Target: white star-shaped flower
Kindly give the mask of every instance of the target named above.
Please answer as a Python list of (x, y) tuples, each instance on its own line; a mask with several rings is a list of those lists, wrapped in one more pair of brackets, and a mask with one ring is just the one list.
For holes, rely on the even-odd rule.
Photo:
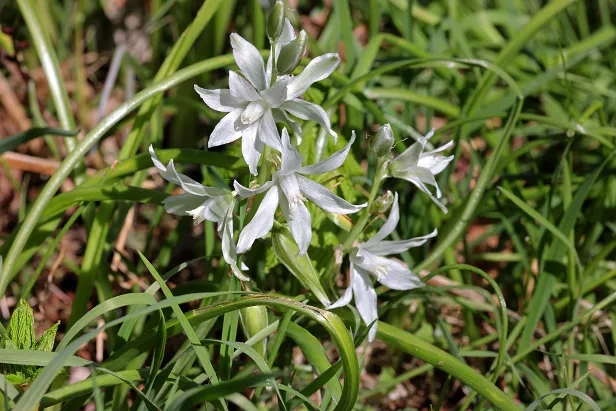
[[(299, 98), (312, 84), (329, 76), (336, 68), (340, 62), (339, 55), (331, 53), (313, 59), (298, 76), (280, 76), (274, 84), (270, 86), (271, 72), (271, 56), (266, 70), (263, 59), (254, 45), (235, 33), (230, 36), (234, 58), (243, 76), (233, 71), (229, 72), (229, 89), (208, 90), (195, 85), (195, 89), (207, 105), (214, 110), (228, 113), (216, 126), (209, 138), (208, 147), (213, 147), (229, 143), (242, 137), (242, 153), (251, 173), (257, 176), (257, 166), (264, 144), (281, 151), (280, 139), (275, 122), (286, 122), (301, 138), (301, 128), (297, 122), (289, 117), (288, 113), (302, 120), (315, 120), (333, 136), (338, 137), (331, 128), (330, 121), (325, 111), (318, 105), (306, 101)], [(287, 20), (279, 42), (274, 47), (274, 53), (279, 53), (281, 45), (296, 38), (293, 29)]]
[[(444, 170), (449, 163), (453, 160), (454, 156), (445, 156), (437, 154), (453, 146), (453, 140), (442, 146), (434, 150), (427, 152), (423, 152), (427, 142), (434, 134), (434, 130), (431, 130), (425, 137), (421, 138), (407, 149), (400, 155), (389, 162), (387, 176), (406, 180), (414, 184), (423, 192), (430, 196), (433, 201), (443, 212), (447, 213), (446, 207), (438, 200), (442, 195), (435, 178), (435, 176)], [(434, 196), (426, 186), (426, 184), (436, 187), (436, 196)], [(383, 127), (389, 127), (388, 124)]]
[[(399, 290), (410, 290), (423, 285), (419, 277), (415, 274), (404, 264), (396, 260), (385, 258), (383, 256), (399, 254), (413, 247), (421, 246), (429, 239), (437, 236), (437, 229), (428, 235), (407, 240), (395, 241), (383, 240), (393, 232), (399, 221), (399, 213), (398, 194), (396, 193), (390, 214), (387, 220), (378, 232), (367, 241), (356, 246), (350, 253), (350, 284), (338, 301), (327, 308), (332, 309), (348, 305), (354, 295), (355, 305), (362, 319), (368, 325), (378, 318), (377, 303), (377, 296), (370, 275), (374, 276), (380, 283), (392, 289)], [(377, 327), (375, 323), (369, 332), (369, 341), (374, 341)]]
[(299, 255), (306, 254), (312, 235), (311, 216), (303, 201), (308, 199), (324, 210), (336, 214), (346, 214), (355, 213), (363, 208), (368, 204), (356, 205), (351, 204), (339, 197), (323, 186), (304, 176), (327, 173), (336, 169), (343, 164), (355, 139), (354, 133), (346, 147), (326, 159), (309, 166), (302, 166), (303, 158), (291, 144), (287, 130), (283, 128), (281, 153), (282, 157), (280, 169), (274, 173), (271, 180), (259, 188), (253, 189), (246, 188), (235, 181), (234, 186), (239, 195), (244, 199), (267, 191), (250, 223), (246, 225), (240, 234), (237, 246), (238, 253), (244, 253), (250, 248), (256, 239), (264, 237), (272, 229), (276, 208), (280, 206), (289, 226), (292, 235), (299, 247)]
[[(187, 176), (176, 171), (173, 160), (170, 160), (166, 167), (157, 157), (151, 144), (149, 150), (152, 160), (160, 175), (168, 181), (179, 185), (184, 189), (184, 193), (169, 197), (163, 201), (164, 209), (169, 213), (180, 216), (191, 215), (195, 225), (207, 220), (214, 222), (218, 225), (218, 233), (222, 240), (222, 251), (224, 259), (238, 278), (243, 281), (249, 281), (248, 277), (244, 275), (238, 266), (238, 258), (235, 243), (233, 239), (233, 221), (234, 195), (230, 190), (222, 188), (206, 187)], [(241, 269), (246, 271), (248, 268), (242, 262)]]

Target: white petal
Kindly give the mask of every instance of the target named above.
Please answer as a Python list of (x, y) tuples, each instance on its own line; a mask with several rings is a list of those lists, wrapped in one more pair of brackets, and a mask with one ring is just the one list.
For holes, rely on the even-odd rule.
[(243, 77), (234, 71), (229, 71), (229, 79), (230, 93), (232, 97), (239, 101), (244, 102), (248, 102), (260, 99), (261, 98), (259, 94), (254, 87)]
[(260, 100), (253, 101), (248, 104), (240, 116), (240, 122), (246, 126), (250, 125), (254, 123), (262, 117), (265, 112), (267, 108), (267, 104), (264, 100), (260, 99)]
[(421, 191), (428, 195), (435, 204), (447, 215), (447, 209), (430, 191), (423, 182), (413, 175), (409, 175), (401, 174), (394, 177), (399, 178), (409, 181), (418, 187)]
[(427, 235), (406, 240), (394, 241), (380, 241), (373, 244), (367, 244), (367, 243), (360, 245), (361, 248), (375, 255), (380, 256), (399, 254), (409, 249), (409, 248), (418, 247), (426, 243), (428, 239), (436, 237), (439, 231), (435, 229), (434, 231)]
[(299, 97), (314, 83), (326, 78), (336, 69), (340, 62), (338, 54), (334, 53), (330, 53), (314, 58), (299, 75), (293, 78), (288, 87), (288, 98), (290, 99)]
[(178, 195), (167, 197), (162, 203), (165, 209), (168, 213), (180, 216), (188, 215), (188, 212), (197, 208), (200, 207), (207, 198), (208, 197), (197, 196), (187, 193), (183, 193)]
[(213, 110), (221, 112), (230, 112), (235, 109), (241, 107), (242, 105), (237, 99), (233, 97), (229, 89), (224, 89), (210, 90), (202, 88), (196, 85), (193, 86), (195, 90), (206, 104)]
[(448, 143), (432, 151), (423, 153), (420, 156), (417, 165), (421, 167), (429, 169), (433, 175), (436, 175), (443, 171), (447, 166), (454, 158), (454, 156), (444, 156), (435, 154), (453, 146), (453, 140)]
[(371, 237), (368, 241), (364, 243), (367, 246), (375, 244), (381, 241), (392, 233), (395, 229), (399, 221), (399, 210), (398, 193), (396, 192), (394, 196), (394, 200), (388, 218), (385, 223), (376, 234)]
[(294, 172), (300, 169), (303, 161), (303, 157), (291, 143), (286, 127), (282, 132), (281, 138), (282, 146), (281, 154), (282, 162), (281, 169), (278, 171), (284, 173)]
[(347, 286), (342, 296), (334, 303), (328, 306), (327, 309), (331, 309), (338, 308), (345, 306), (349, 304), (353, 295), (353, 288), (352, 286), (354, 281), (355, 273), (354, 275), (355, 270), (353, 262), (351, 261), (349, 271), (350, 275), (348, 288)]
[(284, 123), (290, 127), (300, 142), (301, 142), (303, 136), (302, 129), (301, 125), (296, 121), (290, 118), (284, 110), (278, 109), (272, 109), (272, 113), (276, 123)]
[(204, 202), (198, 211), (197, 210), (189, 211), (188, 214), (193, 216), (193, 218), (201, 217), (206, 220), (214, 222), (220, 225), (222, 224), (224, 220), (230, 205), (228, 196), (223, 196), (219, 197), (214, 197), (209, 199)]
[(248, 225), (246, 225), (240, 234), (237, 246), (237, 252), (242, 254), (249, 250), (256, 239), (264, 237), (268, 233), (270, 232), (273, 226), (274, 217), (279, 201), (278, 187), (273, 185), (264, 197), (257, 211)]
[[(377, 296), (370, 278), (367, 272), (358, 267), (355, 267), (355, 277), (352, 284), (356, 307), (366, 326), (368, 325), (378, 318), (377, 303)], [(377, 323), (375, 323), (369, 331), (368, 338), (369, 342), (373, 341), (376, 335)]]
[(240, 197), (244, 198), (248, 198), (259, 194), (264, 192), (270, 188), (274, 183), (273, 179), (264, 184), (260, 187), (255, 189), (246, 188), (236, 181), (234, 181), (234, 187)]
[(396, 166), (396, 167), (401, 169), (416, 166), (419, 160), (419, 158), (424, 148), (426, 139), (421, 139), (414, 143), (401, 154), (392, 161)]
[(374, 275), (380, 283), (394, 290), (409, 290), (423, 286), (423, 284), (418, 276), (411, 272), (405, 265), (398, 261), (374, 255), (365, 251), (363, 254), (363, 262), (356, 265), (361, 269)]
[(243, 128), (243, 126), (239, 120), (239, 118), (243, 110), (241, 109), (234, 109), (221, 119), (214, 129), (208, 141), (208, 146), (209, 148), (218, 146), (229, 143), (236, 140), (241, 137)]
[(307, 251), (312, 237), (311, 218), (310, 214), (307, 208), (301, 200), (293, 201), (282, 194), (280, 197), (280, 205), (293, 237), (298, 245), (299, 250), (297, 255), (304, 255)]
[(304, 198), (302, 197), (297, 177), (295, 173), (289, 173), (291, 174), (281, 175), (277, 176), (279, 186), (282, 190), (287, 200), (291, 203), (296, 203), (304, 200)]
[(287, 100), (287, 85), (290, 81), (290, 77), (286, 76), (279, 79), (272, 87), (262, 91), (261, 96), (266, 100), (270, 107), (277, 108)]
[(242, 134), (242, 155), (248, 166), (251, 174), (256, 175), (258, 174), (257, 168), (263, 147), (263, 143), (257, 138), (257, 134), (260, 122), (255, 122), (245, 129)]
[(336, 152), (326, 159), (316, 163), (312, 165), (302, 167), (298, 172), (302, 174), (314, 175), (317, 174), (323, 174), (334, 170), (340, 167), (344, 162), (349, 152), (351, 147), (355, 140), (355, 133), (353, 130), (352, 136), (349, 142), (343, 149)]
[[(250, 281), (249, 277), (243, 274), (237, 264), (238, 257), (235, 243), (233, 237), (233, 207), (231, 206), (228, 210), (222, 225), (223, 227), (221, 238), (222, 238), (222, 250), (223, 258), (231, 268), (235, 276), (242, 281)], [(242, 269), (248, 269), (243, 265), (242, 263)]]
[(367, 203), (356, 205), (351, 204), (339, 197), (323, 186), (307, 178), (297, 174), (297, 177), (301, 191), (308, 199), (321, 208), (326, 211), (337, 214), (348, 214), (356, 212), (367, 206)]
[(175, 168), (173, 160), (170, 161), (167, 166), (164, 166), (157, 157), (151, 144), (149, 150), (149, 152), (152, 160), (160, 175), (168, 181), (179, 185), (186, 191), (191, 194), (198, 196), (217, 196), (227, 194), (228, 190), (217, 188), (206, 187), (187, 176), (178, 172)]
[(263, 115), (260, 121), (258, 137), (263, 143), (276, 150), (282, 151), (281, 139), (278, 132), (271, 110), (267, 110)]
[(316, 104), (299, 99), (296, 99), (287, 101), (280, 107), (289, 113), (303, 120), (312, 120), (318, 122), (322, 127), (326, 129), (329, 134), (333, 136), (336, 142), (337, 137), (337, 133), (332, 130), (328, 115), (322, 107)]
[(242, 72), (246, 77), (258, 90), (262, 90), (266, 88), (265, 72), (263, 59), (256, 47), (244, 39), (236, 33), (232, 33), (230, 37), (235, 61)]

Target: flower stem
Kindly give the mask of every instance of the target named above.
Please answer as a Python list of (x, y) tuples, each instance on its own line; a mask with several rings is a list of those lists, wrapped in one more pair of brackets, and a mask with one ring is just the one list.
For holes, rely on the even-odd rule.
[(383, 157), (378, 158), (376, 174), (374, 180), (371, 191), (369, 195), (368, 204), (364, 210), (362, 215), (355, 225), (354, 225), (342, 246), (346, 250), (350, 249), (365, 227), (369, 220), (371, 207), (378, 193), (381, 183), (385, 176), (384, 166), (386, 161), (387, 160)]
[(271, 43), (270, 52), (272, 65), (271, 70), (271, 76), (270, 83), (269, 87), (273, 87), (271, 86), (276, 82), (278, 71), (277, 73), (276, 62), (275, 42)]

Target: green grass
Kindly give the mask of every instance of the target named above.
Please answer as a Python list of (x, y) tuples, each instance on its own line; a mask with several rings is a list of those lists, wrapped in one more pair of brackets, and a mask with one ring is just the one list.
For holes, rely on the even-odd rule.
[[(397, 256), (424, 277), (425, 287), (406, 293), (379, 287), (379, 342), (366, 351), (366, 329), (354, 307), (325, 311), (322, 302), (337, 299), (336, 273), (349, 265), (336, 263), (334, 246), (344, 243), (351, 225), (313, 212), (313, 240), (307, 257), (294, 258), (295, 246), (279, 227), (244, 256), (252, 281), (240, 285), (221, 258), (220, 241), (211, 222), (194, 229), (191, 221), (163, 213), (161, 203), (172, 190), (149, 176), (151, 143), (164, 163), (172, 159), (188, 174), (210, 186), (228, 187), (234, 179), (246, 185), (251, 180), (237, 144), (209, 151), (205, 142), (221, 116), (203, 105), (191, 86), (195, 83), (208, 88), (226, 87), (227, 71), (236, 69), (227, 36), (235, 30), (262, 49), (267, 47), (263, 12), (257, 0), (200, 2), (151, 0), (148, 8), (137, 9), (146, 25), (143, 33), (153, 50), (150, 62), (127, 56), (122, 62), (116, 92), (126, 87), (127, 72), (134, 71), (139, 91), (90, 128), (82, 114), (96, 111), (107, 70), (92, 71), (85, 86), (76, 73), (63, 73), (60, 65), (89, 53), (110, 57), (114, 27), (98, 2), (22, 0), (1, 6), (0, 24), (17, 30), (0, 38), (30, 41), (15, 59), (25, 72), (42, 68), (47, 84), (25, 84), (30, 94), (21, 102), (34, 127), (2, 140), (0, 152), (15, 150), (30, 140), (44, 139), (44, 150), (61, 157), (59, 169), (47, 180), (35, 179), (36, 195), (24, 198), (20, 216), (7, 214), (10, 224), (0, 243), (0, 295), (29, 298), (36, 312), (44, 312), (45, 302), (37, 296), (56, 261), (54, 285), (73, 295), (71, 316), (63, 318), (54, 353), (0, 351), (0, 363), (45, 366), (30, 387), (14, 387), (0, 379), (0, 408), (22, 410), (47, 407), (78, 409), (89, 402), (101, 409), (382, 409), (386, 407), (447, 409), (560, 410), (611, 409), (615, 407), (616, 303), (616, 156), (616, 7), (611, 1), (555, 0), (439, 0), (435, 1), (361, 0), (323, 2), (303, 0), (287, 15), (298, 29), (303, 23), (310, 36), (310, 50), (301, 65), (326, 52), (341, 52), (342, 64), (331, 77), (314, 85), (304, 97), (324, 107), (344, 143), (355, 129), (359, 137), (345, 165), (324, 184), (355, 204), (366, 201), (378, 163), (368, 146), (378, 124), (392, 123), (399, 153), (433, 126), (435, 147), (453, 138), (455, 159), (438, 178), (449, 212), (444, 214), (410, 184), (387, 178), (377, 194), (390, 190), (399, 192), (401, 217), (394, 239), (406, 239), (439, 229), (436, 240)], [(304, 122), (301, 151), (309, 164), (337, 149), (313, 122)], [(85, 173), (90, 149), (126, 134), (113, 163), (103, 164), (93, 176)], [(245, 334), (240, 311), (253, 306), (265, 307), (268, 327), (258, 337)], [(111, 269), (116, 243), (131, 207), (135, 215), (120, 273)], [(80, 260), (62, 259), (61, 243), (75, 229), (87, 235)], [(101, 364), (76, 357), (78, 349), (104, 332), (106, 337)], [(78, 383), (65, 383), (70, 364), (91, 367), (92, 376)], [(249, 202), (243, 201), (236, 213), (242, 225), (252, 216)], [(147, 287), (120, 288), (128, 271)], [(28, 179), (18, 178), (16, 192), (29, 193)], [(1, 73), (16, 85), (22, 80), (3, 67)], [(67, 178), (75, 182), (72, 191), (59, 192)], [(86, 24), (66, 24), (81, 12)], [(399, 391), (413, 393), (397, 402), (391, 398)], [(359, 382), (362, 368), (374, 385)], [(84, 99), (86, 86), (94, 89), (94, 98)], [(50, 90), (44, 99), (35, 93), (44, 88)]]

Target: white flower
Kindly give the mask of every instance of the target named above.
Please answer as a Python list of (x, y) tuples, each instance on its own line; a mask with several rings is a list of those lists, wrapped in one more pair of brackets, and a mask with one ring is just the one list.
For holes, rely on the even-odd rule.
[[(338, 301), (328, 307), (330, 309), (346, 306), (354, 295), (356, 308), (367, 326), (378, 318), (377, 305), (377, 298), (372, 281), (369, 274), (375, 276), (378, 281), (391, 289), (400, 290), (408, 290), (422, 286), (423, 284), (418, 276), (409, 270), (407, 266), (398, 261), (382, 257), (389, 255), (402, 253), (412, 247), (417, 247), (422, 245), (429, 239), (437, 236), (437, 229), (425, 236), (402, 241), (389, 241), (383, 240), (393, 232), (399, 221), (399, 213), (398, 194), (396, 193), (390, 214), (387, 220), (378, 232), (367, 241), (358, 245), (350, 252), (350, 284)], [(377, 327), (375, 322), (369, 333), (369, 341), (373, 341), (376, 334)]]
[(282, 155), (281, 168), (272, 175), (272, 180), (257, 189), (248, 189), (235, 181), (234, 186), (240, 196), (246, 198), (267, 191), (258, 209), (249, 224), (242, 230), (238, 241), (237, 250), (239, 254), (246, 252), (252, 245), (257, 238), (262, 238), (272, 229), (275, 212), (279, 204), (286, 219), (293, 237), (298, 245), (299, 249), (298, 255), (306, 254), (312, 235), (310, 212), (304, 204), (306, 198), (321, 208), (329, 212), (337, 214), (347, 214), (354, 213), (362, 209), (367, 204), (357, 205), (351, 204), (339, 197), (323, 186), (303, 176), (327, 173), (336, 169), (342, 165), (347, 156), (351, 146), (355, 139), (354, 134), (345, 148), (333, 154), (328, 158), (312, 165), (302, 167), (303, 158), (290, 142), (289, 136), (285, 127), (282, 133)]
[[(432, 151), (424, 152), (423, 151), (427, 142), (434, 134), (434, 130), (431, 130), (426, 136), (420, 139), (400, 155), (389, 162), (388, 171), (388, 177), (393, 177), (406, 180), (414, 184), (422, 191), (430, 196), (430, 197), (444, 213), (448, 213), (446, 207), (438, 200), (442, 195), (434, 176), (443, 171), (449, 163), (453, 160), (454, 156), (444, 156), (436, 154), (453, 146), (453, 140), (442, 146)], [(436, 189), (436, 198), (430, 191), (425, 184), (433, 185)]]
[[(276, 122), (286, 122), (301, 138), (301, 126), (287, 115), (290, 114), (303, 120), (315, 120), (333, 136), (337, 137), (336, 133), (332, 130), (328, 116), (320, 106), (298, 98), (314, 83), (328, 77), (338, 66), (340, 59), (337, 54), (327, 54), (313, 59), (299, 76), (281, 76), (270, 88), (271, 68), (271, 57), (266, 71), (260, 52), (250, 43), (234, 32), (231, 36), (231, 43), (235, 60), (244, 77), (234, 72), (229, 72), (229, 89), (210, 90), (194, 86), (197, 92), (208, 106), (214, 110), (228, 113), (215, 127), (208, 142), (208, 147), (213, 147), (232, 142), (242, 137), (242, 152), (252, 174), (257, 176), (257, 166), (264, 144), (280, 151), (281, 147)], [(292, 26), (287, 20), (280, 41), (287, 42), (295, 38)], [(280, 44), (274, 46), (274, 52), (279, 54)]]
[[(218, 233), (222, 240), (222, 250), (224, 259), (238, 278), (243, 281), (249, 281), (249, 278), (244, 275), (238, 267), (236, 246), (233, 239), (233, 221), (234, 195), (229, 189), (206, 187), (187, 176), (177, 172), (172, 159), (166, 167), (157, 157), (151, 144), (149, 150), (152, 160), (160, 175), (168, 181), (179, 185), (185, 190), (183, 194), (168, 197), (163, 202), (166, 212), (180, 216), (191, 215), (196, 225), (206, 220), (218, 223)], [(241, 269), (246, 271), (248, 268), (242, 262)]]

